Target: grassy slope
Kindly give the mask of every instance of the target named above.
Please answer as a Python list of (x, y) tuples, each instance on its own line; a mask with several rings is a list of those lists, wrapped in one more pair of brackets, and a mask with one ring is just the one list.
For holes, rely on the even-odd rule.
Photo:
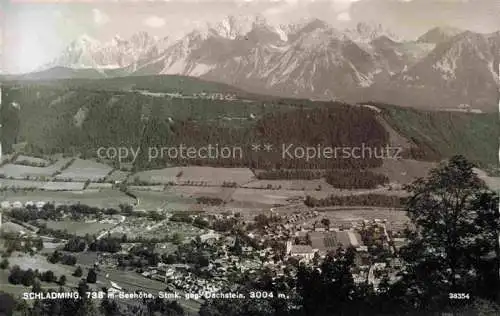
[(462, 154), (471, 160), (484, 166), (498, 164), (498, 138), (499, 132), (498, 115), (489, 113), (479, 114), (473, 114), (453, 112), (421, 111), (410, 108), (404, 108), (392, 106), (385, 106), (383, 115), (390, 125), (402, 135), (410, 139), (419, 144), (423, 144), (439, 152), (441, 156), (445, 158), (457, 154)]

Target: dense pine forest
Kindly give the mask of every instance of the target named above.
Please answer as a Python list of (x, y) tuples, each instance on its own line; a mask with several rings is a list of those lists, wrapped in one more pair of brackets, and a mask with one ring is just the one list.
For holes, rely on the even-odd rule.
[[(401, 152), (402, 157), (430, 161), (438, 161), (456, 154), (462, 154), (486, 169), (496, 163), (495, 146), (498, 128), (495, 115), (443, 112), (432, 112), (381, 104), (370, 104), (379, 108), (381, 113), (365, 107), (354, 106), (340, 102), (315, 102), (307, 100), (276, 99), (268, 98), (257, 99), (214, 100), (210, 99), (157, 97), (130, 90), (116, 90), (117, 83), (110, 81), (111, 85), (96, 91), (94, 86), (78, 88), (62, 80), (57, 84), (13, 83), (4, 85), (4, 104), (0, 111), (4, 151), (12, 151), (15, 143), (25, 144), (24, 151), (29, 154), (40, 155), (63, 153), (70, 155), (80, 154), (85, 158), (94, 158), (99, 147), (118, 147), (141, 148), (139, 159), (134, 161), (135, 169), (160, 168), (175, 164), (205, 165), (231, 167), (242, 166), (267, 170), (260, 178), (316, 178), (307, 172), (293, 175), (294, 171), (282, 170), (332, 170), (338, 175), (346, 170), (379, 167), (382, 163), (382, 159), (371, 157), (359, 159), (341, 157), (332, 158), (295, 159), (282, 154), (283, 144), (299, 147), (360, 147), (382, 148), (391, 143), (389, 133), (379, 119), (383, 120), (410, 143)], [(243, 149), (242, 157), (212, 159), (147, 159), (147, 149), (153, 147), (175, 147), (181, 144), (196, 147), (214, 144)], [(368, 179), (360, 187), (372, 186), (373, 182), (380, 184), (385, 180), (364, 172), (358, 176)], [(256, 151), (251, 148), (256, 144), (273, 149)], [(335, 183), (341, 188), (345, 184)], [(190, 92), (197, 90), (190, 86)], [(99, 80), (103, 84), (109, 81)]]

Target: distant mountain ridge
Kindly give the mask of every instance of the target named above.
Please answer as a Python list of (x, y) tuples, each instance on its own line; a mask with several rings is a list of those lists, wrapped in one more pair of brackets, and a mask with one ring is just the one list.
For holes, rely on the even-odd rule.
[(424, 34), (417, 39), (417, 42), (419, 42), (437, 44), (444, 42), (461, 33), (465, 31), (457, 28), (449, 27), (435, 27)]
[(357, 101), (373, 100), (421, 107), (454, 108), (464, 103), (476, 108), (491, 110), (496, 107), (495, 97), (499, 87), (497, 72), (500, 52), (500, 42), (498, 33), (480, 34), (448, 27), (441, 27), (430, 30), (414, 41), (403, 41), (379, 24), (359, 23), (356, 28), (345, 30), (336, 29), (320, 19), (310, 19), (287, 25), (273, 25), (261, 16), (230, 16), (220, 22), (198, 27), (178, 40), (153, 37), (144, 32), (136, 34), (129, 39), (113, 38), (110, 42), (101, 43), (87, 36), (81, 37), (69, 45), (60, 56), (46, 67), (92, 68), (100, 72), (103, 77), (110, 77), (109, 69), (120, 69), (111, 73), (122, 75), (146, 75), (169, 74), (192, 76), (233, 85), (252, 92), (313, 99)]
[(170, 45), (169, 38), (165, 37), (160, 39), (152, 36), (145, 32), (138, 32), (128, 39), (124, 39), (117, 35), (108, 42), (101, 42), (85, 34), (70, 43), (68, 47), (54, 60), (43, 67), (45, 69), (55, 67), (85, 68), (102, 69), (117, 69), (131, 66), (143, 60), (149, 59), (153, 58)]

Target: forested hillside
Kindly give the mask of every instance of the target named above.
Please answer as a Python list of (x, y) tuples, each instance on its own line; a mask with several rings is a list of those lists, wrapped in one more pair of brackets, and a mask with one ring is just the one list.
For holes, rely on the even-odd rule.
[(419, 146), (421, 152), (413, 151), (413, 155), (425, 160), (434, 160), (459, 154), (465, 155), (468, 159), (485, 167), (498, 165), (498, 135), (500, 135), (500, 127), (497, 115), (490, 113), (468, 113), (441, 111), (420, 111), (416, 109), (377, 104), (383, 111), (383, 116), (390, 125), (403, 136)]
[[(381, 160), (373, 157), (358, 159), (341, 157), (336, 159), (327, 158), (297, 159), (282, 155), (283, 145), (306, 148), (311, 147), (359, 147), (382, 148), (389, 144), (389, 133), (378, 118), (382, 118), (403, 138), (413, 145), (404, 144), (403, 157), (422, 160), (435, 161), (460, 153), (483, 166), (495, 164), (498, 129), (497, 119), (495, 115), (448, 112), (423, 111), (389, 105), (371, 104), (381, 110), (336, 102), (315, 102), (308, 100), (283, 99), (235, 100), (219, 100), (193, 97), (179, 98), (162, 95), (157, 96), (135, 91), (91, 90), (89, 86), (76, 88), (27, 82), (4, 84), (4, 105), (1, 110), (2, 141), (7, 152), (12, 150), (12, 144), (26, 142), (25, 152), (41, 155), (58, 153), (81, 154), (85, 157), (95, 157), (98, 147), (118, 147), (141, 148), (141, 153), (135, 163), (137, 169), (163, 167), (168, 164), (194, 164), (218, 166), (246, 166), (258, 169), (363, 169), (381, 166)], [(242, 148), (242, 157), (213, 159), (156, 159), (150, 162), (147, 158), (147, 149), (153, 147), (171, 147), (182, 145), (196, 147), (214, 145)], [(119, 79), (100, 80), (112, 87)], [(267, 145), (267, 150), (255, 150), (255, 145), (260, 145), (262, 149)], [(163, 82), (164, 88), (175, 84)], [(193, 91), (207, 88), (198, 86)]]

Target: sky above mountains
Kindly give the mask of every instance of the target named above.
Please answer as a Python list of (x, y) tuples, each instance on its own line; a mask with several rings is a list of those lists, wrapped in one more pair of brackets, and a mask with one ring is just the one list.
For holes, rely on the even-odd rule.
[(360, 22), (369, 22), (380, 23), (402, 37), (411, 40), (421, 35), (431, 28), (437, 26), (452, 26), (484, 33), (500, 30), (500, 7), (497, 0), (244, 0), (191, 0), (149, 1), (145, 0), (127, 1), (114, 0), (86, 1), (14, 0), (2, 6), (3, 41), (2, 72), (15, 73), (32, 71), (52, 60), (73, 40), (83, 34), (87, 34), (99, 40), (108, 40), (118, 34), (125, 39), (139, 31), (145, 31), (153, 35), (179, 37), (187, 32), (208, 22), (215, 23), (230, 15), (252, 15), (261, 14), (272, 23), (288, 24), (306, 18), (319, 18), (340, 29), (351, 27)]

